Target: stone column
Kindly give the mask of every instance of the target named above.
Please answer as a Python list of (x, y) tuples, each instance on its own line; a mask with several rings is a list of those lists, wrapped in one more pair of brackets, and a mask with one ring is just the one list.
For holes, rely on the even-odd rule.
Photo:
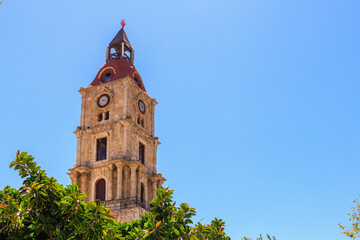
[(123, 165), (124, 167), (123, 163), (118, 163), (116, 164), (117, 170), (117, 194), (116, 198), (119, 199), (123, 198), (122, 197), (122, 186), (123, 182), (122, 184), (123, 172)]
[(86, 193), (86, 178), (87, 172), (83, 171), (81, 174), (80, 181), (81, 182), (80, 189), (82, 192)]
[(144, 191), (144, 199), (146, 202), (150, 202), (150, 199), (148, 197), (148, 182), (147, 178), (143, 177)]
[(107, 173), (108, 183), (106, 183), (107, 197), (106, 201), (107, 200), (112, 200), (112, 193), (113, 173), (112, 175), (113, 170), (113, 166), (111, 164), (107, 169)]
[(156, 192), (157, 186), (157, 182), (155, 178), (152, 183), (153, 191), (153, 197), (154, 199), (157, 195), (157, 190)]
[(92, 176), (91, 171), (88, 175), (88, 199), (89, 201), (93, 201), (94, 199), (94, 190), (95, 186), (93, 184), (92, 180)]
[(136, 197), (136, 174), (137, 166), (136, 164), (132, 164), (131, 166), (130, 164), (131, 173), (130, 190), (130, 198)]
[(142, 170), (143, 169), (139, 168), (137, 179), (137, 196), (139, 200), (141, 197), (141, 186), (142, 174)]
[(124, 178), (123, 189), (123, 196), (121, 197), (126, 198), (130, 198), (131, 185), (130, 176), (130, 171), (127, 170), (129, 169), (124, 167), (124, 176), (123, 180)]

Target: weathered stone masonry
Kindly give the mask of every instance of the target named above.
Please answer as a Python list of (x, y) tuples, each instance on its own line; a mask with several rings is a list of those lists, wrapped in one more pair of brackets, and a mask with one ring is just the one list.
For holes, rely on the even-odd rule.
[(165, 180), (157, 171), (156, 153), (157, 147), (160, 143), (154, 135), (154, 113), (157, 102), (147, 94), (142, 79), (133, 64), (134, 58), (134, 52), (122, 27), (109, 46), (107, 52), (107, 63), (102, 66), (94, 80), (88, 87), (79, 89), (82, 98), (80, 123), (75, 132), (77, 139), (77, 156), (76, 163), (68, 174), (73, 182), (79, 184), (81, 190), (87, 194), (87, 201), (98, 199), (105, 201), (106, 206), (110, 208), (115, 218), (119, 221), (128, 221), (140, 218), (150, 207), (149, 203), (156, 195), (156, 189), (160, 187)]

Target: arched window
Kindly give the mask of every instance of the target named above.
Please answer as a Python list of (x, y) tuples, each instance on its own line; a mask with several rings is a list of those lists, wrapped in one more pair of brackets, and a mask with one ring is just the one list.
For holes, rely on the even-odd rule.
[(107, 82), (111, 80), (111, 73), (106, 73), (105, 76), (105, 82)]
[(96, 200), (105, 201), (106, 187), (106, 181), (103, 179), (101, 179), (97, 181), (95, 185), (96, 185)]

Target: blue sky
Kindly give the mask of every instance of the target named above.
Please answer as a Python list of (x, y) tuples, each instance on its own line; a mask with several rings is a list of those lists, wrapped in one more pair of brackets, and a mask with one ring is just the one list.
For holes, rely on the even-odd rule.
[(176, 202), (187, 202), (197, 209), (197, 220), (205, 223), (216, 217), (225, 219), (227, 232), (234, 240), (245, 236), (256, 237), (259, 233), (275, 235), (279, 240), (326, 240), (344, 239), (337, 224), (346, 223), (352, 202), (360, 193), (359, 183), (360, 153), (359, 58), (360, 54), (359, 1), (306, 0), (300, 1), (249, 1), (192, 1), (188, 0), (178, 1), (82, 1), (50, 1), (46, 0), (22, 1), (4, 1), (0, 8), (0, 72), (2, 108), (0, 122), (2, 136), (0, 140), (0, 188), (8, 185), (19, 187), (22, 181), (8, 165), (18, 149), (31, 153), (45, 170), (65, 185), (71, 182), (65, 172), (74, 165), (76, 156), (76, 138), (73, 132), (79, 124), (80, 112), (80, 99), (79, 88), (88, 86), (105, 61), (105, 49), (120, 28), (120, 22), (124, 17), (127, 23), (125, 30), (135, 51), (135, 65), (140, 73), (149, 94), (159, 102), (156, 111), (156, 134), (162, 143), (158, 150), (158, 169), (167, 179), (164, 185), (174, 189)]

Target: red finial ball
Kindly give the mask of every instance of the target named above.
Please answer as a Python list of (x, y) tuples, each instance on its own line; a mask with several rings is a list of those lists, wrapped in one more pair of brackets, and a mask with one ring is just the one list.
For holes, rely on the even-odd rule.
[(122, 27), (126, 26), (125, 25), (125, 21), (124, 18), (121, 22)]

